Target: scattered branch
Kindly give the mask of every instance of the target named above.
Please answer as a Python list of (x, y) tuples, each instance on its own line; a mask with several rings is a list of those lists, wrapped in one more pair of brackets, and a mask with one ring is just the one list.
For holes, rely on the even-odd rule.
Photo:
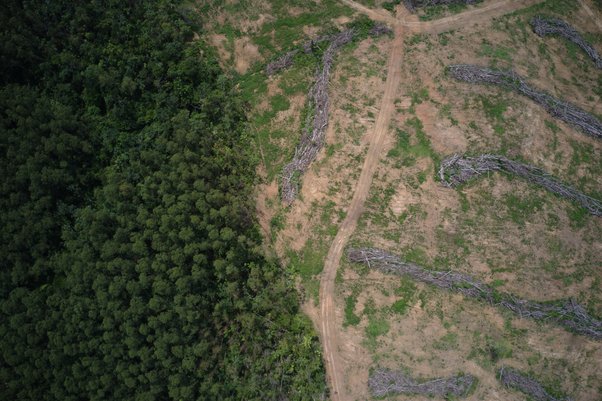
[(538, 185), (559, 196), (573, 201), (579, 204), (586, 209), (591, 214), (597, 216), (602, 216), (602, 203), (563, 183), (539, 168), (508, 159), (504, 156), (486, 154), (475, 157), (464, 157), (460, 155), (453, 155), (443, 160), (438, 172), (441, 182), (448, 187), (455, 187), (468, 181), (474, 177), (490, 172), (501, 171), (518, 176), (531, 183)]
[(597, 68), (602, 69), (602, 58), (593, 46), (584, 40), (582, 36), (569, 24), (565, 21), (560, 19), (541, 16), (538, 15), (531, 19), (530, 23), (535, 33), (540, 36), (543, 37), (547, 35), (559, 35), (574, 43), (587, 53), (590, 58), (595, 62)]
[(512, 70), (504, 71), (491, 69), (474, 65), (453, 65), (449, 67), (450, 75), (459, 80), (471, 83), (499, 85), (515, 91), (529, 98), (542, 106), (553, 116), (579, 129), (585, 133), (598, 139), (602, 139), (602, 122), (592, 115), (572, 104), (556, 98), (527, 84), (524, 79)]
[(602, 340), (602, 321), (590, 316), (582, 306), (570, 299), (562, 302), (550, 303), (543, 303), (519, 299), (509, 294), (499, 293), (487, 285), (474, 279), (470, 276), (462, 273), (427, 270), (415, 264), (404, 262), (397, 257), (383, 250), (372, 248), (348, 249), (348, 258), (351, 262), (364, 263), (371, 267), (376, 268), (386, 273), (409, 276), (416, 280), (447, 290), (459, 292), (466, 296), (483, 300), (493, 305), (498, 305), (506, 308), (523, 318), (528, 318), (542, 321), (553, 322), (570, 330), (597, 340)]
[(400, 371), (395, 371), (379, 368), (374, 371), (370, 376), (368, 382), (369, 389), (375, 397), (382, 397), (391, 394), (403, 393), (404, 394), (418, 394), (461, 397), (466, 395), (476, 379), (470, 375), (460, 375), (447, 378), (441, 378), (419, 383), (411, 377)]

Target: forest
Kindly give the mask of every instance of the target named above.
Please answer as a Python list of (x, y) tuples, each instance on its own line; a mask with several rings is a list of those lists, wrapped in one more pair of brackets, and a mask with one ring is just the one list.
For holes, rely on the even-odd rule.
[(0, 128), (1, 186), (0, 207), (1, 242), (0, 251), (0, 398), (7, 400), (151, 400), (318, 399), (326, 394), (324, 370), (318, 341), (309, 319), (301, 313), (293, 279), (281, 266), (263, 256), (252, 196), (256, 162), (245, 118), (245, 105), (229, 77), (219, 68), (214, 51), (203, 42), (203, 29), (192, 9), (177, 1), (159, 0), (124, 1), (94, 0), (88, 2), (7, 0), (0, 5)]

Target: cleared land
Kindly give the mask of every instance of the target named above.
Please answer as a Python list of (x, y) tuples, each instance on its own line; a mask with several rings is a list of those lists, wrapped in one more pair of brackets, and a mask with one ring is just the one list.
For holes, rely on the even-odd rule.
[[(581, 191), (599, 199), (602, 192), (602, 145), (554, 118), (525, 98), (497, 88), (459, 83), (446, 74), (445, 65), (467, 63), (514, 70), (548, 93), (566, 100), (597, 116), (602, 115), (602, 80), (591, 60), (575, 45), (556, 37), (541, 38), (530, 31), (529, 19), (539, 13), (566, 19), (600, 52), (602, 35), (590, 13), (600, 18), (600, 13), (575, 1), (488, 1), (457, 14), (447, 9), (441, 19), (419, 25), (419, 19), (398, 9), (395, 17), (386, 11), (361, 8), (351, 1), (322, 1), (319, 7), (313, 2), (301, 2), (281, 7), (279, 2), (255, 1), (248, 15), (242, 6), (237, 18), (227, 15), (215, 30), (217, 47), (226, 66), (247, 66), (239, 84), (252, 106), (250, 115), (264, 179), (258, 186), (258, 211), (269, 249), (298, 280), (306, 311), (319, 328), (327, 321), (331, 349), (335, 354), (336, 391), (347, 399), (368, 400), (368, 373), (377, 367), (403, 372), (417, 381), (466, 373), (479, 379), (468, 400), (524, 400), (524, 394), (503, 385), (496, 376), (502, 364), (535, 376), (554, 396), (571, 395), (574, 399), (597, 400), (602, 395), (602, 354), (598, 343), (557, 327), (516, 318), (493, 307), (405, 279), (395, 278), (342, 261), (339, 270), (327, 257), (331, 243), (341, 251), (348, 235), (352, 246), (378, 246), (428, 268), (458, 270), (504, 292), (539, 301), (573, 297), (594, 315), (601, 316), (602, 227), (599, 220), (576, 206), (534, 186), (498, 174), (471, 182), (457, 190), (444, 188), (435, 177), (439, 163), (447, 154), (491, 152), (538, 166)], [(369, 39), (342, 49), (333, 68), (330, 91), (332, 105), (325, 147), (304, 178), (299, 198), (288, 209), (279, 204), (277, 177), (299, 140), (308, 90), (317, 64), (309, 57), (276, 77), (266, 78), (262, 70), (266, 62), (289, 49), (290, 45), (323, 34), (328, 27), (337, 28), (365, 13), (384, 22), (397, 18), (404, 34), (398, 86), (393, 92), (391, 121), (384, 126), (382, 152), (374, 159), (369, 154), (385, 104), (383, 97), (387, 92), (392, 39)], [(364, 208), (355, 207), (356, 191), (368, 159), (377, 161)], [(360, 214), (356, 230), (339, 229), (355, 219)], [(425, 400), (429, 397), (398, 395), (394, 399)], [(320, 300), (331, 306), (323, 312), (317, 307)], [(319, 282), (326, 259), (325, 281)], [(319, 286), (330, 286), (319, 297)], [(213, 14), (219, 24), (220, 9)]]

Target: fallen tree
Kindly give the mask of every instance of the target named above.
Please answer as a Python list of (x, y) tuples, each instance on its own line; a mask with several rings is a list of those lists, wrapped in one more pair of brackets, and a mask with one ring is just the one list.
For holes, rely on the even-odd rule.
[(386, 273), (408, 276), (416, 280), (444, 289), (461, 293), (466, 296), (483, 300), (493, 305), (501, 306), (524, 318), (555, 323), (576, 333), (598, 340), (602, 339), (602, 321), (590, 316), (584, 307), (570, 299), (551, 303), (545, 303), (519, 299), (510, 294), (500, 293), (484, 283), (480, 282), (465, 274), (449, 271), (438, 271), (428, 270), (412, 263), (402, 261), (398, 257), (380, 249), (372, 248), (348, 249), (348, 259), (355, 263), (364, 263), (370, 268), (375, 268)]
[(368, 381), (368, 385), (371, 392), (375, 397), (382, 397), (391, 394), (421, 394), (433, 396), (435, 395), (446, 397), (452, 396), (461, 397), (466, 395), (475, 381), (474, 377), (470, 375), (461, 375), (444, 378), (440, 378), (420, 383), (401, 371), (395, 371), (380, 368), (372, 372)]
[(499, 171), (518, 176), (531, 183), (538, 185), (559, 196), (573, 201), (581, 205), (591, 214), (597, 216), (602, 216), (602, 202), (595, 199), (563, 183), (540, 168), (508, 159), (504, 156), (485, 154), (474, 157), (461, 156), (456, 154), (448, 157), (442, 161), (438, 173), (441, 182), (448, 187), (455, 187), (483, 174)]
[(570, 401), (570, 398), (558, 398), (554, 397), (547, 392), (539, 382), (511, 368), (502, 367), (499, 372), (499, 379), (504, 386), (516, 389), (524, 393), (535, 401)]
[(592, 46), (569, 24), (563, 20), (555, 18), (546, 17), (538, 15), (532, 18), (530, 22), (534, 32), (538, 35), (542, 37), (549, 35), (559, 35), (574, 43), (587, 53), (590, 58), (595, 62), (597, 68), (602, 69), (602, 58), (593, 46)]
[(462, 64), (449, 66), (448, 70), (451, 76), (458, 80), (478, 84), (492, 84), (504, 87), (515, 91), (529, 98), (543, 107), (549, 113), (553, 116), (579, 129), (585, 133), (598, 139), (602, 139), (602, 122), (591, 114), (572, 104), (556, 98), (527, 84), (523, 78), (512, 70), (496, 70), (474, 65), (467, 65)]

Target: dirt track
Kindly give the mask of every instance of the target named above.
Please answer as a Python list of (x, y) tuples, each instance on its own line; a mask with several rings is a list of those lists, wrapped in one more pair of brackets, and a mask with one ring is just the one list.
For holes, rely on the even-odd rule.
[(323, 348), (327, 372), (331, 386), (331, 400), (342, 400), (347, 399), (342, 389), (342, 376), (344, 372), (340, 365), (337, 338), (337, 325), (334, 304), (335, 282), (336, 272), (342, 255), (343, 249), (355, 228), (370, 188), (374, 172), (379, 162), (382, 151), (384, 137), (394, 110), (394, 103), (400, 82), (403, 44), (403, 27), (398, 25), (395, 29), (395, 35), (391, 47), (387, 68), (387, 79), (379, 113), (374, 128), (369, 134), (368, 140), (370, 145), (354, 194), (345, 219), (341, 225), (327, 255), (325, 262), (320, 284), (320, 303), (321, 329)]
[(465, 26), (481, 22), (506, 14), (515, 10), (527, 7), (541, 2), (543, 0), (502, 0), (490, 3), (484, 6), (472, 9), (462, 13), (435, 20), (420, 22), (416, 17), (406, 12), (400, 18), (396, 18), (384, 10), (375, 10), (367, 7), (352, 0), (341, 0), (343, 3), (375, 20), (397, 26), (398, 25), (406, 28), (406, 32), (414, 32), (437, 33), (458, 29)]
[(367, 15), (372, 19), (393, 25), (395, 33), (389, 56), (385, 89), (374, 128), (368, 135), (370, 146), (350, 205), (345, 219), (341, 224), (326, 257), (320, 284), (320, 329), (327, 374), (331, 390), (331, 399), (336, 401), (354, 399), (344, 388), (344, 378), (345, 368), (342, 364), (338, 341), (338, 327), (334, 302), (335, 292), (335, 278), (345, 245), (354, 231), (364, 206), (372, 181), (373, 176), (382, 154), (383, 142), (395, 107), (394, 103), (401, 78), (404, 32), (419, 32), (438, 33), (459, 28), (467, 25), (484, 21), (537, 3), (542, 0), (503, 0), (456, 15), (429, 22), (407, 21), (409, 17), (402, 19), (396, 19), (384, 11), (376, 11), (350, 0), (340, 0), (345, 4)]

